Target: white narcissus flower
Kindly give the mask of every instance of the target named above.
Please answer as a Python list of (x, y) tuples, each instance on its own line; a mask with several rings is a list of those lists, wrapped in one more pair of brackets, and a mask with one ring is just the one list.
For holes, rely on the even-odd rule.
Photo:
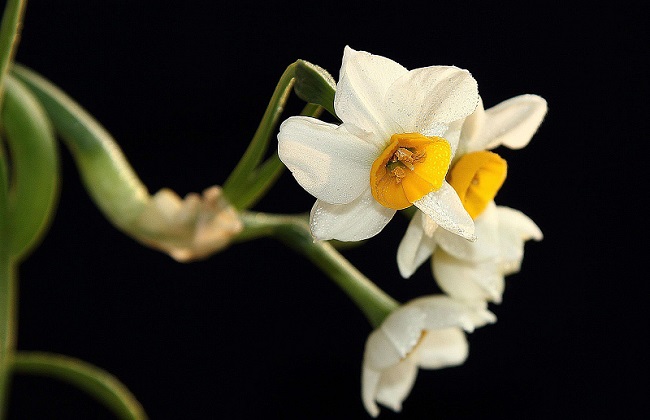
[(468, 355), (468, 343), (464, 332), (471, 332), (476, 328), (496, 321), (494, 314), (487, 310), (485, 301), (471, 304), (460, 302), (443, 295), (434, 295), (415, 299), (401, 306), (391, 313), (369, 336), (366, 342), (362, 370), (362, 401), (369, 414), (375, 417), (380, 413), (376, 402), (400, 412), (402, 403), (409, 393), (415, 381), (419, 368), (434, 369), (460, 365), (465, 361)]
[(458, 239), (440, 228), (428, 235), (426, 217), (420, 212), (416, 213), (410, 224), (398, 250), (398, 266), (403, 277), (407, 278), (428, 258), (432, 256), (431, 260), (433, 275), (442, 290), (456, 299), (467, 301), (482, 300), (500, 303), (505, 284), (505, 276), (519, 271), (523, 257), (525, 242), (532, 239), (539, 241), (544, 237), (536, 224), (522, 212), (503, 206), (497, 206), (492, 200), (475, 221), (477, 241), (473, 242)]
[(480, 103), (475, 112), (464, 121), (458, 151), (448, 177), (450, 184), (458, 191), (464, 206), (475, 222), (477, 240), (473, 242), (459, 240), (438, 227), (434, 221), (419, 212), (415, 214), (398, 249), (397, 259), (400, 272), (404, 278), (410, 277), (421, 264), (432, 255), (434, 276), (443, 290), (457, 299), (500, 302), (504, 286), (504, 276), (518, 271), (522, 260), (524, 243), (529, 239), (542, 240), (542, 232), (532, 220), (519, 211), (506, 207), (496, 206), (493, 199), (505, 179), (506, 163), (496, 154), (485, 150), (502, 145), (511, 148), (521, 148), (527, 145), (541, 123), (547, 111), (546, 101), (537, 95), (522, 95), (510, 99), (486, 111)]
[(542, 233), (535, 223), (523, 213), (514, 209), (502, 206), (497, 206), (492, 201), (476, 221), (477, 233), (482, 236), (469, 247), (459, 247), (456, 240), (447, 236), (442, 229), (437, 237), (438, 248), (433, 254), (431, 261), (433, 274), (440, 288), (452, 297), (468, 301), (475, 300), (485, 300), (500, 304), (505, 285), (505, 276), (519, 271), (524, 253), (524, 243), (531, 239), (538, 241), (543, 238)]
[(335, 111), (342, 123), (338, 125), (303, 116), (290, 117), (282, 123), (278, 136), (278, 155), (300, 185), (317, 199), (311, 211), (310, 226), (315, 239), (350, 241), (366, 239), (379, 233), (398, 210), (415, 205), (443, 228), (469, 239), (474, 240), (474, 226), (455, 190), (444, 180), (458, 144), (461, 121), (475, 110), (479, 100), (476, 82), (469, 72), (452, 66), (434, 66), (409, 70), (387, 58), (346, 47), (344, 54), (334, 101)]

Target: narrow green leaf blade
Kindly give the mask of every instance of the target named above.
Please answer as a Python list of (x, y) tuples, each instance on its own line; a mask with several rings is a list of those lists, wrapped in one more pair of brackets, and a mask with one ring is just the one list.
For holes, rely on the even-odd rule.
[(20, 33), (22, 26), (22, 22), (26, 6), (26, 0), (8, 0), (5, 5), (4, 11), (0, 23), (0, 108), (3, 98), (4, 80), (15, 55), (20, 37)]
[(5, 79), (5, 102), (1, 115), (11, 156), (12, 174), (10, 178), (9, 205), (7, 215), (8, 231), (11, 253), (18, 258), (23, 258), (41, 239), (50, 223), (58, 201), (60, 180), (59, 158), (55, 135), (50, 121), (37, 99), (24, 85), (12, 77)]
[(8, 203), (8, 195), (9, 181), (8, 177), (9, 165), (8, 157), (4, 147), (4, 141), (2, 137), (0, 137), (0, 244), (4, 243), (5, 231), (7, 223)]
[(224, 192), (234, 207), (238, 209), (245, 209), (247, 199), (243, 199), (242, 195), (249, 186), (257, 167), (265, 156), (272, 136), (281, 116), (294, 83), (295, 62), (286, 68), (281, 77), (268, 104), (264, 114), (255, 133), (244, 154), (223, 185)]
[(333, 77), (325, 70), (319, 66), (313, 64), (303, 60), (296, 61), (295, 76), (295, 83), (294, 90), (298, 97), (307, 102), (319, 105), (325, 109), (332, 115), (336, 117), (334, 106), (334, 99), (336, 88), (336, 83)]
[(104, 370), (84, 361), (63, 355), (40, 352), (17, 352), (14, 357), (12, 365), (13, 371), (19, 373), (40, 375), (54, 378), (72, 384), (93, 397), (108, 408), (121, 419), (128, 420), (144, 420), (148, 418), (141, 405), (127, 387), (114, 376)]
[(90, 114), (58, 87), (31, 69), (15, 63), (10, 75), (18, 79), (28, 87), (40, 101), (51, 119), (55, 129), (72, 154), (74, 158), (87, 191), (97, 206), (111, 223), (127, 231), (133, 219), (139, 215), (149, 199), (148, 190), (141, 181), (111, 134)]

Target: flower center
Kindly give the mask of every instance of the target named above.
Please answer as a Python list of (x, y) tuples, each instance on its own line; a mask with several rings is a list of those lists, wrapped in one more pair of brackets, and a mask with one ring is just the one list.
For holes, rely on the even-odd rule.
[(427, 137), (417, 133), (394, 134), (388, 146), (374, 162), (371, 169), (370, 182), (373, 197), (381, 204), (386, 207), (399, 210), (409, 207), (415, 201), (440, 188), (444, 182), (451, 159), (451, 147), (445, 139), (440, 137)]
[(458, 194), (466, 210), (474, 220), (485, 210), (488, 203), (493, 200), (505, 180), (507, 172), (507, 162), (495, 153), (486, 151), (479, 151), (463, 155), (449, 172), (448, 181)]

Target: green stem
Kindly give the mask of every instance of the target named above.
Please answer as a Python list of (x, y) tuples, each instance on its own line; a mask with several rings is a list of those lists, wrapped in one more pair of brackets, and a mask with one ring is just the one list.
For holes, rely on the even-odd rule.
[[(0, 240), (0, 420), (4, 418), (9, 395), (10, 379), (10, 363), (16, 348), (16, 338), (17, 288), (15, 264), (10, 255), (9, 245), (5, 240)], [(0, 239), (5, 238), (5, 232), (0, 231)]]
[(98, 121), (62, 90), (32, 70), (17, 63), (13, 66), (11, 74), (26, 85), (38, 99), (50, 118), (57, 132), (72, 154), (86, 188), (93, 200), (105, 215), (109, 221), (121, 229), (129, 232), (133, 221), (147, 205), (149, 198), (148, 190), (139, 178), (113, 137)]
[(124, 384), (111, 374), (93, 365), (75, 358), (56, 354), (40, 352), (16, 352), (12, 362), (12, 367), (15, 373), (35, 374), (52, 377), (72, 384), (89, 394), (102, 403), (121, 419), (128, 420), (142, 420), (147, 419), (147, 415), (140, 404)]
[(59, 159), (56, 139), (49, 118), (34, 95), (20, 82), (10, 75), (5, 79), (5, 99), (1, 116), (12, 166), (7, 214), (8, 223), (6, 240), (10, 242), (12, 254), (22, 261), (38, 244), (45, 234), (55, 212), (59, 194)]
[(20, 32), (22, 25), (22, 21), (26, 5), (26, 0), (8, 0), (6, 4), (0, 25), (0, 109), (2, 104), (4, 80), (15, 54), (20, 36)]
[(242, 241), (263, 237), (274, 237), (305, 256), (331, 278), (348, 296), (364, 314), (373, 327), (379, 326), (386, 316), (396, 308), (399, 304), (359, 271), (329, 243), (325, 241), (315, 241), (312, 236), (307, 221), (303, 216), (277, 215), (263, 213), (244, 212), (240, 215), (245, 227), (238, 240)]
[(237, 197), (237, 192), (244, 189), (243, 186), (251, 181), (250, 177), (254, 175), (256, 168), (266, 152), (270, 137), (284, 109), (284, 106), (295, 82), (294, 78), (296, 63), (289, 65), (282, 75), (276, 87), (258, 127), (248, 147), (239, 162), (223, 185), (224, 192), (234, 206), (239, 209), (245, 208), (244, 203), (240, 203)]
[(0, 139), (0, 419), (3, 419), (8, 395), (9, 376), (8, 371), (8, 358), (13, 349), (13, 341), (15, 325), (13, 325), (14, 311), (12, 307), (14, 283), (13, 278), (13, 271), (10, 259), (10, 250), (8, 242), (8, 224), (7, 220), (8, 206), (8, 163), (1, 137)]
[[(9, 364), (16, 345), (16, 281), (15, 266), (12, 260), (10, 246), (7, 240), (8, 236), (9, 184), (8, 173), (9, 169), (3, 141), (0, 137), (0, 419), (4, 419), (8, 398), (10, 381)], [(2, 109), (5, 77), (15, 54), (26, 2), (22, 0), (7, 0), (0, 25), (0, 109)]]
[[(278, 155), (276, 150), (272, 155), (250, 173), (246, 183), (238, 185), (238, 190), (233, 195), (231, 189), (231, 196), (236, 197), (238, 205), (237, 208), (244, 209), (252, 208), (266, 193), (280, 176), (285, 168)], [(301, 116), (308, 116), (316, 118), (321, 115), (324, 108), (318, 105), (312, 104), (308, 104), (302, 109)]]

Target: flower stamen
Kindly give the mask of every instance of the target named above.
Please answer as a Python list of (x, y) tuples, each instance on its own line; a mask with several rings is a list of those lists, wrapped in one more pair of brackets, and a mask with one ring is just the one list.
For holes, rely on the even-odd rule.
[(395, 166), (390, 172), (393, 177), (395, 178), (395, 182), (399, 184), (404, 177), (406, 176), (406, 172), (402, 166)]
[(417, 133), (405, 133), (392, 135), (390, 143), (372, 165), (370, 180), (373, 196), (378, 202), (386, 207), (398, 210), (411, 206), (413, 202), (440, 188), (445, 179), (451, 158), (451, 147), (446, 140), (440, 137), (427, 137)]
[(418, 163), (423, 162), (426, 156), (426, 152), (422, 151), (419, 151), (414, 148), (399, 147), (395, 152), (392, 157), (390, 161), (393, 162), (400, 162), (405, 166), (412, 171), (415, 169), (414, 163)]

